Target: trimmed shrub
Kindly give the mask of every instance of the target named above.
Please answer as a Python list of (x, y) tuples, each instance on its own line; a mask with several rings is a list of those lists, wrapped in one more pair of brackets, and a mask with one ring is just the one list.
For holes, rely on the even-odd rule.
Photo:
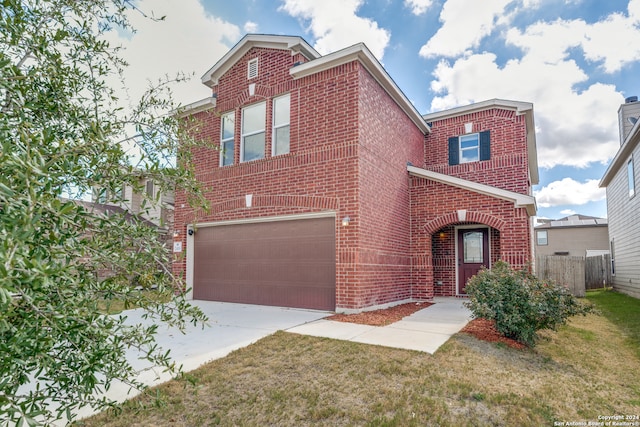
[(483, 318), (495, 321), (497, 331), (504, 336), (533, 347), (538, 339), (537, 332), (542, 329), (555, 329), (566, 322), (569, 317), (590, 312), (592, 307), (581, 303), (564, 287), (552, 281), (539, 279), (525, 270), (514, 270), (505, 261), (499, 261), (489, 270), (485, 268), (467, 282), (466, 289), (469, 299), (465, 304), (472, 312), (474, 318)]

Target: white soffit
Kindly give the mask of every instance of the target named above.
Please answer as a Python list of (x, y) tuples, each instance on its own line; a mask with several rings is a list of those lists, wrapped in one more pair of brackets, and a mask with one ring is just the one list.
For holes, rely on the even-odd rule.
[(211, 109), (214, 109), (216, 106), (216, 98), (208, 97), (180, 107), (172, 111), (170, 115), (175, 115), (180, 118), (190, 116), (197, 113)]
[(516, 208), (526, 208), (529, 215), (534, 217), (537, 209), (534, 197), (490, 186), (435, 172), (412, 166), (407, 166), (408, 174), (427, 179), (482, 194), (508, 201), (513, 202)]

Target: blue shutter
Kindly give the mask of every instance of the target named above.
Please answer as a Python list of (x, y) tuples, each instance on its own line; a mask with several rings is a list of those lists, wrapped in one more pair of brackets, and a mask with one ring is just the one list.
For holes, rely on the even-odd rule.
[(449, 163), (450, 166), (459, 164), (459, 137), (450, 137), (448, 140)]
[(480, 132), (479, 136), (480, 140), (480, 151), (479, 153), (480, 161), (486, 160), (490, 160), (491, 155), (490, 152), (490, 131), (486, 131)]

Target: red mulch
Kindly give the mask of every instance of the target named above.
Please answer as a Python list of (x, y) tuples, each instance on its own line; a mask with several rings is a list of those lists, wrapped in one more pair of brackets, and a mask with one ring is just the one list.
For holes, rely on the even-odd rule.
[(500, 342), (510, 347), (517, 349), (522, 349), (526, 348), (526, 345), (512, 339), (502, 336), (495, 328), (495, 322), (490, 320), (480, 318), (478, 319), (474, 319), (465, 326), (465, 327), (460, 331), (472, 335), (481, 340), (489, 342)]
[(433, 303), (425, 302), (420, 302), (416, 303), (407, 303), (384, 309), (369, 311), (353, 314), (335, 314), (325, 319), (337, 321), (375, 326), (385, 326), (398, 321), (411, 314), (424, 308), (429, 307)]

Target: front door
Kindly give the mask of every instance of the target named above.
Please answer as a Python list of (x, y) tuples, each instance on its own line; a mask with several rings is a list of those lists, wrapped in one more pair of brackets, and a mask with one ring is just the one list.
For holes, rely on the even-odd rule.
[(479, 271), (483, 266), (489, 268), (489, 249), (488, 228), (478, 228), (476, 229), (458, 229), (458, 283), (457, 294), (462, 295), (466, 294), (465, 288), (467, 281)]

